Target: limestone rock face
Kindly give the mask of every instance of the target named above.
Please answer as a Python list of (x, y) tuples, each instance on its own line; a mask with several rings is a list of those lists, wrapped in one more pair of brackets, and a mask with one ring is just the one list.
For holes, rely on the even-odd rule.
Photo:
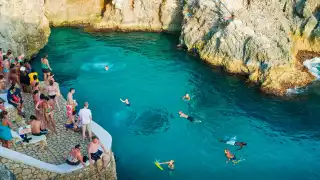
[(1, 165), (0, 163), (0, 180), (14, 180), (16, 179), (12, 172), (10, 172), (8, 168), (4, 165)]
[(240, 73), (249, 75), (249, 80), (261, 84), (261, 88), (265, 91), (276, 94), (284, 94), (287, 88), (306, 85), (315, 78), (301, 66), (301, 61), (295, 58), (297, 53), (302, 50), (306, 50), (311, 52), (320, 51), (320, 2), (316, 0), (295, 1), (287, 0), (276, 1), (272, 0), (255, 1), (249, 0), (190, 0), (185, 4), (183, 12), (184, 16), (180, 41), (185, 44), (188, 48), (198, 52), (200, 57), (215, 65), (224, 66), (226, 70), (232, 73)]
[(164, 30), (169, 31), (180, 31), (182, 18), (183, 18), (182, 13), (183, 4), (181, 0), (155, 0), (151, 1), (143, 0), (63, 0), (59, 1), (53, 0), (46, 0), (45, 6), (46, 8), (46, 14), (50, 22), (54, 26), (63, 26), (87, 24), (95, 30), (104, 29), (130, 31), (136, 30), (153, 31), (160, 31)]
[(11, 49), (15, 55), (23, 53), (28, 57), (38, 52), (42, 48), (47, 44), (48, 38), (50, 34), (50, 30), (48, 21), (44, 14), (44, 0), (0, 0), (0, 45), (5, 51)]
[(155, 0), (151, 1), (143, 0), (115, 0), (106, 4), (106, 8), (101, 23), (95, 24), (94, 27), (99, 29), (100, 28), (115, 29), (132, 31), (133, 30), (156, 31), (178, 31), (181, 29), (182, 13), (183, 3), (179, 0)]
[(46, 0), (45, 3), (46, 14), (52, 26), (64, 26), (75, 25), (88, 24), (96, 22), (96, 21), (100, 20), (104, 7), (104, 0)]

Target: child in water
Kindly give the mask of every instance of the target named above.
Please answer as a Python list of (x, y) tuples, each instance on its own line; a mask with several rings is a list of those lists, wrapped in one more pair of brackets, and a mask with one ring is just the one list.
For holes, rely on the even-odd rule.
[(105, 67), (106, 72), (107, 71), (109, 70), (109, 66), (107, 64)]
[(128, 99), (122, 100), (124, 99), (120, 98), (120, 101), (126, 104), (126, 106), (130, 106), (130, 103)]

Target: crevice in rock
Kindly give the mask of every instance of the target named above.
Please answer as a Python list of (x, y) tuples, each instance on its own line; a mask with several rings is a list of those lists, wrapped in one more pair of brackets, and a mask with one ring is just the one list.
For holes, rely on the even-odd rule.
[(112, 4), (112, 0), (104, 0), (103, 3), (103, 9), (102, 7), (100, 15), (103, 19), (104, 15), (105, 11), (106, 11), (106, 7), (108, 4)]
[(166, 0), (161, 0), (161, 4), (160, 2), (159, 7), (158, 15), (159, 21), (161, 25), (161, 29), (163, 30), (164, 22), (162, 20), (162, 9), (164, 6), (165, 4), (166, 6)]

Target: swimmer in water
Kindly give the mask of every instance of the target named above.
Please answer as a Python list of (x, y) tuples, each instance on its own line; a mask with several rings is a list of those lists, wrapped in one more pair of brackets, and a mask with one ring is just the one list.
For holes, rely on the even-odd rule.
[(228, 160), (226, 162), (227, 164), (230, 160), (233, 164), (234, 165), (240, 162), (242, 160), (237, 160), (236, 156), (232, 153), (227, 148), (224, 150), (225, 156), (226, 156)]
[(128, 99), (123, 100), (123, 99), (120, 98), (120, 100), (121, 102), (126, 104), (126, 106), (130, 106), (130, 103)]
[(238, 142), (232, 139), (228, 140), (224, 140), (220, 139), (219, 141), (230, 145), (236, 146), (240, 146), (241, 147), (237, 150), (240, 150), (245, 146), (248, 144), (245, 142)]
[(109, 70), (109, 66), (107, 64), (105, 67), (106, 72), (107, 71)]
[(185, 100), (190, 101), (191, 99), (190, 95), (189, 94), (185, 94), (187, 95), (183, 96), (183, 100)]
[(202, 122), (198, 120), (196, 120), (192, 117), (186, 114), (185, 114), (181, 111), (179, 111), (179, 114), (181, 118), (185, 118), (191, 122)]
[(174, 170), (174, 165), (175, 161), (173, 160), (169, 160), (171, 161), (159, 163), (160, 165), (163, 164), (168, 164), (168, 168), (171, 170)]

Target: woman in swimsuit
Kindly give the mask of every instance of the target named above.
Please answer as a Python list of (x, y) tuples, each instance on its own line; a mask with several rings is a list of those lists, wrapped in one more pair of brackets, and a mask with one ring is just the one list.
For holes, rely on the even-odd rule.
[(48, 55), (44, 55), (42, 59), (41, 57), (41, 62), (42, 70), (44, 74), (44, 81), (46, 82), (49, 76), (49, 74), (52, 70), (49, 64), (49, 62), (47, 58), (48, 58)]
[(44, 111), (44, 107), (45, 95), (43, 94), (40, 95), (40, 100), (38, 101), (37, 102), (35, 106), (35, 110), (37, 119), (41, 121), (41, 129), (47, 129), (48, 126), (46, 121), (45, 118)]
[(6, 84), (6, 88), (9, 84), (9, 71), (10, 65), (8, 59), (9, 58), (5, 58), (3, 62), (3, 71)]
[(57, 95), (58, 93), (57, 87), (54, 85), (54, 81), (50, 80), (49, 82), (49, 86), (47, 87), (48, 95), (50, 99), (52, 107), (54, 108), (56, 103), (57, 106), (59, 111), (60, 111), (60, 107), (59, 107)]
[(45, 100), (43, 104), (44, 109), (43, 107), (46, 122), (47, 122), (49, 129), (51, 129), (53, 132), (57, 134), (56, 125), (54, 119), (54, 111), (50, 103), (49, 102), (49, 98), (47, 97), (45, 97)]
[[(1, 121), (2, 126), (7, 126), (11, 129), (12, 128), (12, 124), (10, 120), (8, 118), (8, 113), (7, 111), (3, 111), (2, 110), (1, 115), (2, 123)], [(12, 141), (6, 140), (1, 140), (2, 146), (8, 148), (10, 148), (10, 142)]]

